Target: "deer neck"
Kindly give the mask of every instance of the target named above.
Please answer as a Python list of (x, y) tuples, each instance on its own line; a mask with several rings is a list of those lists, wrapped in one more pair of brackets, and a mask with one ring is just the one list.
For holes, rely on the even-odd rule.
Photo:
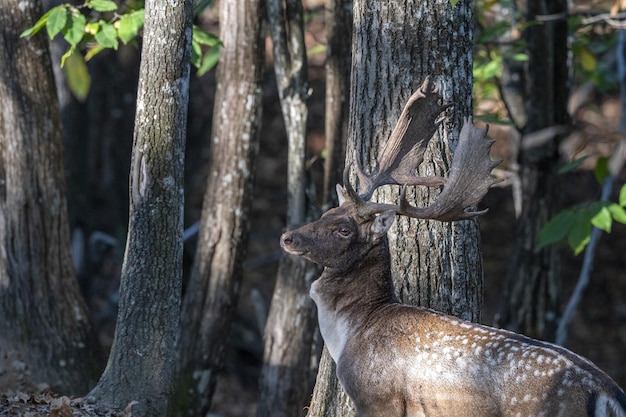
[(326, 267), (319, 279), (314, 282), (311, 288), (310, 295), (318, 309), (318, 318), (322, 335), (333, 359), (337, 362), (349, 336), (366, 324), (368, 319), (374, 311), (390, 303), (398, 303), (390, 271), (390, 258), (386, 240), (370, 249), (367, 254), (356, 263), (346, 269), (330, 268)]

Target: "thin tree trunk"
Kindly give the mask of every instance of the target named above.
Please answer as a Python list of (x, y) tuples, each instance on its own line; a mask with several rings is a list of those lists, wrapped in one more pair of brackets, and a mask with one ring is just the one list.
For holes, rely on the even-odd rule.
[[(518, 160), (522, 199), (522, 211), (519, 217), (514, 250), (508, 274), (503, 304), (495, 324), (544, 340), (554, 340), (559, 314), (561, 286), (557, 246), (552, 245), (538, 251), (535, 248), (538, 231), (557, 211), (559, 196), (559, 180), (554, 168), (559, 160), (558, 147), (559, 137), (542, 145), (527, 149), (522, 141)], [(529, 60), (527, 87), (527, 121), (523, 133), (527, 134), (552, 126), (569, 124), (569, 117), (567, 111), (567, 24), (565, 20), (556, 20), (529, 27), (527, 37)], [(538, 15), (557, 15), (567, 10), (567, 0), (550, 1), (528, 2), (527, 14), (529, 21), (535, 20)]]
[[(446, 112), (448, 116), (426, 153), (419, 175), (445, 175), (463, 119), (471, 114), (472, 68), (472, 3), (468, 0), (459, 1), (453, 8), (448, 0), (378, 2), (363, 0), (354, 2), (354, 26), (350, 118), (346, 164), (351, 162), (354, 151), (366, 167), (372, 166), (397, 120), (406, 101), (427, 75), (431, 75), (446, 102), (454, 103), (454, 107)], [(477, 322), (482, 301), (482, 262), (477, 221), (466, 221), (447, 224), (435, 222), (399, 219), (389, 235), (392, 258), (392, 271), (398, 293), (404, 302), (430, 307)], [(335, 380), (332, 362), (324, 355), (308, 416), (353, 416), (352, 407)], [(439, 189), (409, 191), (419, 205), (426, 205), (435, 198)], [(374, 198), (397, 202), (398, 191), (387, 189)]]
[[(326, 67), (325, 131), (327, 155), (324, 168), (324, 192), (323, 203), (329, 207), (334, 206), (337, 201), (335, 185), (343, 182), (343, 170), (345, 157), (350, 99), (350, 85), (352, 25), (352, 8), (351, 1), (345, 0), (329, 0), (326, 9), (326, 26), (328, 45)], [(328, 351), (324, 347), (319, 364), (315, 387), (310, 404), (317, 404), (328, 409), (336, 410), (350, 407), (350, 400), (343, 391), (336, 376), (336, 366)], [(335, 405), (336, 400), (341, 403)], [(314, 409), (316, 405), (309, 408)]]
[(204, 197), (201, 224), (195, 258), (185, 296), (181, 321), (179, 373), (176, 391), (177, 414), (204, 416), (209, 410), (219, 371), (222, 367), (224, 345), (230, 328), (232, 315), (236, 306), (242, 274), (241, 268), (247, 242), (253, 179), (261, 122), (261, 86), (263, 71), (263, 39), (261, 35), (263, 2), (258, 0), (243, 2), (221, 2), (219, 8), (220, 38), (223, 43), (217, 75), (218, 80), (211, 138), (210, 169), (207, 188)]
[(336, 202), (336, 195), (335, 184), (342, 182), (342, 174), (345, 156), (345, 146), (348, 123), (351, 53), (352, 19), (351, 1), (345, 0), (328, 0), (325, 15), (327, 41), (325, 115), (325, 137), (326, 158), (324, 166), (324, 176), (323, 203), (332, 206), (331, 202)]
[[(310, 285), (319, 274), (319, 268), (300, 257), (285, 254), (281, 259), (274, 292), (265, 330), (265, 350), (260, 385), (260, 398), (257, 417), (291, 417), (304, 415), (304, 407), (308, 401), (311, 390), (311, 357), (316, 329), (314, 302), (308, 296)], [(306, 53), (304, 41), (302, 7), (300, 0), (268, 0), (268, 17), (272, 37), (276, 76), (282, 112), (289, 143), (287, 186), (288, 190), (287, 227), (291, 228), (311, 219), (312, 214), (307, 212), (305, 192), (306, 187), (304, 168), (308, 89)]]
[(175, 346), (179, 325), (182, 278), (182, 258), (184, 149), (189, 88), (189, 60), (191, 44), (191, 0), (168, 2), (148, 0), (146, 4), (144, 40), (138, 92), (135, 131), (130, 177), (130, 201), (129, 224), (125, 256), (121, 274), (119, 311), (112, 349), (107, 366), (99, 382), (89, 395), (96, 401), (118, 408), (123, 408), (132, 401), (137, 401), (132, 415), (165, 415), (168, 409), (175, 367)]
[[(7, 359), (13, 364), (23, 362), (25, 377), (30, 376), (33, 389), (44, 387), (66, 394), (82, 394), (88, 391), (95, 381), (100, 364), (96, 340), (92, 337), (86, 309), (71, 264), (64, 172), (64, 153), (59, 109), (46, 35), (42, 32), (30, 39), (20, 39), (19, 34), (34, 23), (43, 14), (40, 2), (32, 0), (6, 0), (0, 7), (0, 72), (3, 78), (0, 86), (0, 189), (0, 358)], [(1, 389), (25, 389), (17, 385)]]

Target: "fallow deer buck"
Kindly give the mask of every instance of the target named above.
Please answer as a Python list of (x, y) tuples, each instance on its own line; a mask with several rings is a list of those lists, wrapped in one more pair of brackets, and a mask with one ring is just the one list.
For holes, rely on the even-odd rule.
[[(448, 179), (416, 177), (415, 168), (421, 163), (426, 145), (437, 128), (436, 119), (447, 106), (439, 104), (438, 92), (428, 78), (407, 104), (381, 156), (378, 168), (368, 177), (356, 163), (356, 170), (362, 190), (359, 195), (350, 185), (348, 171), (344, 175), (344, 187), (337, 186), (341, 206), (328, 211), (317, 221), (281, 236), (281, 246), (289, 253), (302, 256), (325, 267), (323, 273), (312, 285), (310, 295), (317, 305), (321, 333), (331, 355), (337, 365), (337, 375), (343, 387), (353, 401), (358, 417), (443, 416), (547, 416), (626, 416), (626, 395), (606, 374), (589, 361), (564, 348), (507, 331), (472, 323), (428, 309), (400, 304), (394, 290), (390, 269), (390, 258), (386, 234), (396, 215), (450, 221), (469, 219), (482, 213), (473, 209), (495, 181), (489, 174), (497, 163), (489, 159), (489, 150), (493, 141), (485, 140), (486, 130), (479, 130), (466, 121), (462, 129)], [(407, 184), (436, 185), (446, 183), (437, 200), (430, 207), (418, 208), (408, 203), (403, 188), (399, 205), (380, 204), (367, 201), (377, 187), (383, 184)]]

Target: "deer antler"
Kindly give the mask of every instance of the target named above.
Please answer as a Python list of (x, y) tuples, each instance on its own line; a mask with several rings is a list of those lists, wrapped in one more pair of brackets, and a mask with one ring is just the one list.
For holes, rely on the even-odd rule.
[(396, 213), (410, 217), (434, 219), (442, 221), (453, 221), (473, 218), (486, 212), (488, 210), (473, 211), (472, 207), (479, 203), (492, 185), (502, 180), (494, 178), (490, 175), (493, 168), (501, 163), (501, 160), (490, 160), (489, 151), (495, 140), (485, 140), (488, 126), (483, 129), (479, 129), (473, 126), (470, 119), (466, 119), (461, 131), (457, 148), (453, 158), (451, 169), (444, 189), (431, 206), (424, 208), (418, 208), (410, 205), (406, 199), (406, 188), (401, 193), (400, 204)]
[[(414, 171), (423, 160), (424, 151), (437, 126), (436, 116), (448, 106), (438, 105), (437, 92), (426, 78), (420, 89), (410, 98), (389, 140), (382, 153), (379, 168), (370, 176), (363, 174), (359, 165), (355, 164), (360, 184), (366, 184), (365, 191), (361, 196), (352, 187), (349, 180), (350, 165), (344, 171), (344, 180), (343, 197), (352, 200), (360, 217), (367, 218), (376, 213), (390, 210), (409, 217), (447, 221), (471, 219), (487, 211), (473, 211), (471, 207), (475, 206), (484, 196), (490, 187), (501, 180), (491, 177), (490, 171), (502, 161), (492, 161), (489, 157), (489, 150), (495, 141), (485, 139), (488, 128), (482, 129), (475, 128), (469, 119), (465, 120), (460, 135), (458, 144), (447, 181), (440, 177), (416, 177)], [(406, 198), (406, 185), (440, 185), (446, 183), (442, 192), (431, 206), (420, 208), (410, 205)], [(385, 184), (403, 185), (399, 205), (367, 202), (376, 188)], [(415, 115), (416, 103), (421, 98), (427, 98), (422, 102), (435, 109), (420, 108), (420, 113)], [(414, 135), (418, 137), (403, 144), (401, 139), (410, 138)]]
[(452, 104), (439, 104), (440, 98), (438, 89), (432, 84), (430, 77), (426, 77), (419, 89), (410, 97), (395, 127), (380, 156), (378, 165), (370, 175), (365, 174), (356, 157), (354, 165), (359, 181), (360, 196), (366, 200), (370, 199), (375, 189), (385, 184), (398, 185), (414, 185), (439, 186), (446, 182), (440, 176), (425, 177), (416, 177), (416, 168), (422, 163), (425, 150), (438, 125), (442, 121), (436, 117)]

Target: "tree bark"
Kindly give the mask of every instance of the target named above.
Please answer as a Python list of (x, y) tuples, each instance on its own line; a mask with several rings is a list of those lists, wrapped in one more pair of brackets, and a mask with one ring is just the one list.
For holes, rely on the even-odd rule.
[(343, 163), (345, 159), (346, 137), (348, 122), (350, 79), (351, 51), (352, 21), (351, 3), (347, 0), (328, 0), (325, 15), (327, 43), (326, 72), (325, 119), (325, 137), (326, 157), (324, 167), (324, 173), (323, 204), (330, 206), (337, 201), (335, 185), (342, 181)]
[(133, 415), (165, 415), (168, 409), (175, 367), (175, 344), (178, 331), (182, 280), (183, 182), (186, 123), (189, 88), (189, 62), (191, 43), (191, 0), (172, 2), (148, 0), (145, 5), (145, 24), (130, 179), (130, 199), (129, 226), (124, 260), (121, 273), (119, 312), (112, 348), (107, 366), (97, 385), (88, 395), (94, 400), (116, 408), (123, 408), (132, 401), (137, 402), (133, 409)]
[[(354, 26), (350, 116), (346, 164), (351, 162), (355, 151), (365, 167), (374, 166), (376, 157), (390, 134), (408, 98), (428, 74), (439, 88), (445, 102), (454, 103), (454, 107), (446, 113), (449, 117), (443, 123), (428, 149), (418, 174), (445, 176), (464, 117), (471, 115), (473, 18), (471, 0), (461, 0), (453, 8), (447, 0), (412, 1), (402, 0), (382, 2), (362, 0), (354, 2)], [(482, 262), (477, 221), (446, 223), (398, 219), (389, 234), (392, 262), (392, 272), (398, 294), (404, 302), (429, 307), (473, 321), (479, 321), (482, 298)], [(348, 416), (355, 415), (347, 398), (335, 380), (332, 361), (324, 354), (308, 416)], [(429, 204), (439, 193), (438, 189), (411, 190), (406, 193), (420, 205)], [(398, 190), (387, 188), (374, 195), (375, 199), (397, 202)]]
[[(0, 84), (0, 99), (2, 106), (0, 122), (0, 318), (0, 358), (9, 358), (14, 363), (23, 363), (25, 376), (30, 377), (31, 383), (66, 394), (81, 394), (87, 392), (95, 381), (100, 363), (96, 340), (92, 336), (88, 316), (71, 264), (63, 159), (64, 155), (59, 108), (46, 35), (42, 33), (28, 39), (20, 39), (19, 34), (32, 25), (43, 14), (40, 1), (7, 0), (0, 7), (1, 40), (0, 45), (0, 72), (3, 78)], [(1, 389), (19, 389), (24, 387), (13, 386)]]
[(178, 414), (203, 416), (208, 412), (222, 362), (224, 345), (230, 328), (231, 318), (237, 303), (242, 274), (241, 267), (245, 255), (253, 179), (261, 122), (261, 102), (264, 48), (261, 34), (263, 10), (263, 2), (258, 0), (243, 2), (221, 2), (219, 8), (220, 38), (224, 45), (221, 52), (217, 75), (218, 83), (215, 101), (208, 184), (204, 197), (198, 244), (189, 282), (186, 291), (181, 322), (179, 373), (175, 399)]
[[(555, 167), (559, 161), (558, 149), (560, 138), (556, 137), (543, 145), (530, 148), (525, 147), (523, 137), (518, 157), (519, 173), (521, 183), (522, 209), (518, 222), (515, 245), (508, 273), (503, 303), (495, 324), (543, 340), (554, 340), (559, 315), (561, 284), (559, 270), (559, 259), (556, 244), (537, 251), (535, 247), (538, 232), (557, 211), (560, 191), (559, 179), (555, 172)], [(567, 109), (568, 90), (567, 49), (567, 24), (565, 20), (556, 20), (529, 27), (526, 34), (529, 56), (527, 80), (527, 121), (522, 133), (527, 134), (552, 126), (570, 124)], [(550, 1), (528, 2), (527, 21), (535, 20), (538, 15), (557, 15), (567, 11), (566, 0)]]
[[(256, 417), (290, 417), (303, 415), (312, 387), (311, 358), (316, 331), (315, 306), (308, 294), (311, 282), (320, 274), (320, 269), (303, 258), (285, 254), (281, 259), (265, 332), (265, 349), (260, 385), (260, 399)], [(305, 147), (308, 91), (306, 51), (304, 41), (302, 4), (300, 0), (269, 0), (268, 5), (268, 17), (273, 44), (276, 77), (289, 148), (287, 182), (288, 193), (287, 206), (287, 228), (292, 228), (316, 216), (307, 209), (305, 175)]]
[[(335, 206), (337, 202), (335, 185), (343, 181), (343, 174), (346, 146), (350, 100), (351, 46), (353, 21), (351, 2), (347, 0), (329, 0), (326, 9), (326, 27), (328, 43), (326, 67), (325, 130), (326, 138), (325, 142), (327, 155), (324, 167), (324, 189), (323, 204), (329, 207)], [(315, 387), (309, 409), (326, 409), (331, 410), (350, 409), (351, 405), (348, 397), (343, 391), (336, 376), (336, 366), (328, 351), (324, 347), (319, 364)]]

